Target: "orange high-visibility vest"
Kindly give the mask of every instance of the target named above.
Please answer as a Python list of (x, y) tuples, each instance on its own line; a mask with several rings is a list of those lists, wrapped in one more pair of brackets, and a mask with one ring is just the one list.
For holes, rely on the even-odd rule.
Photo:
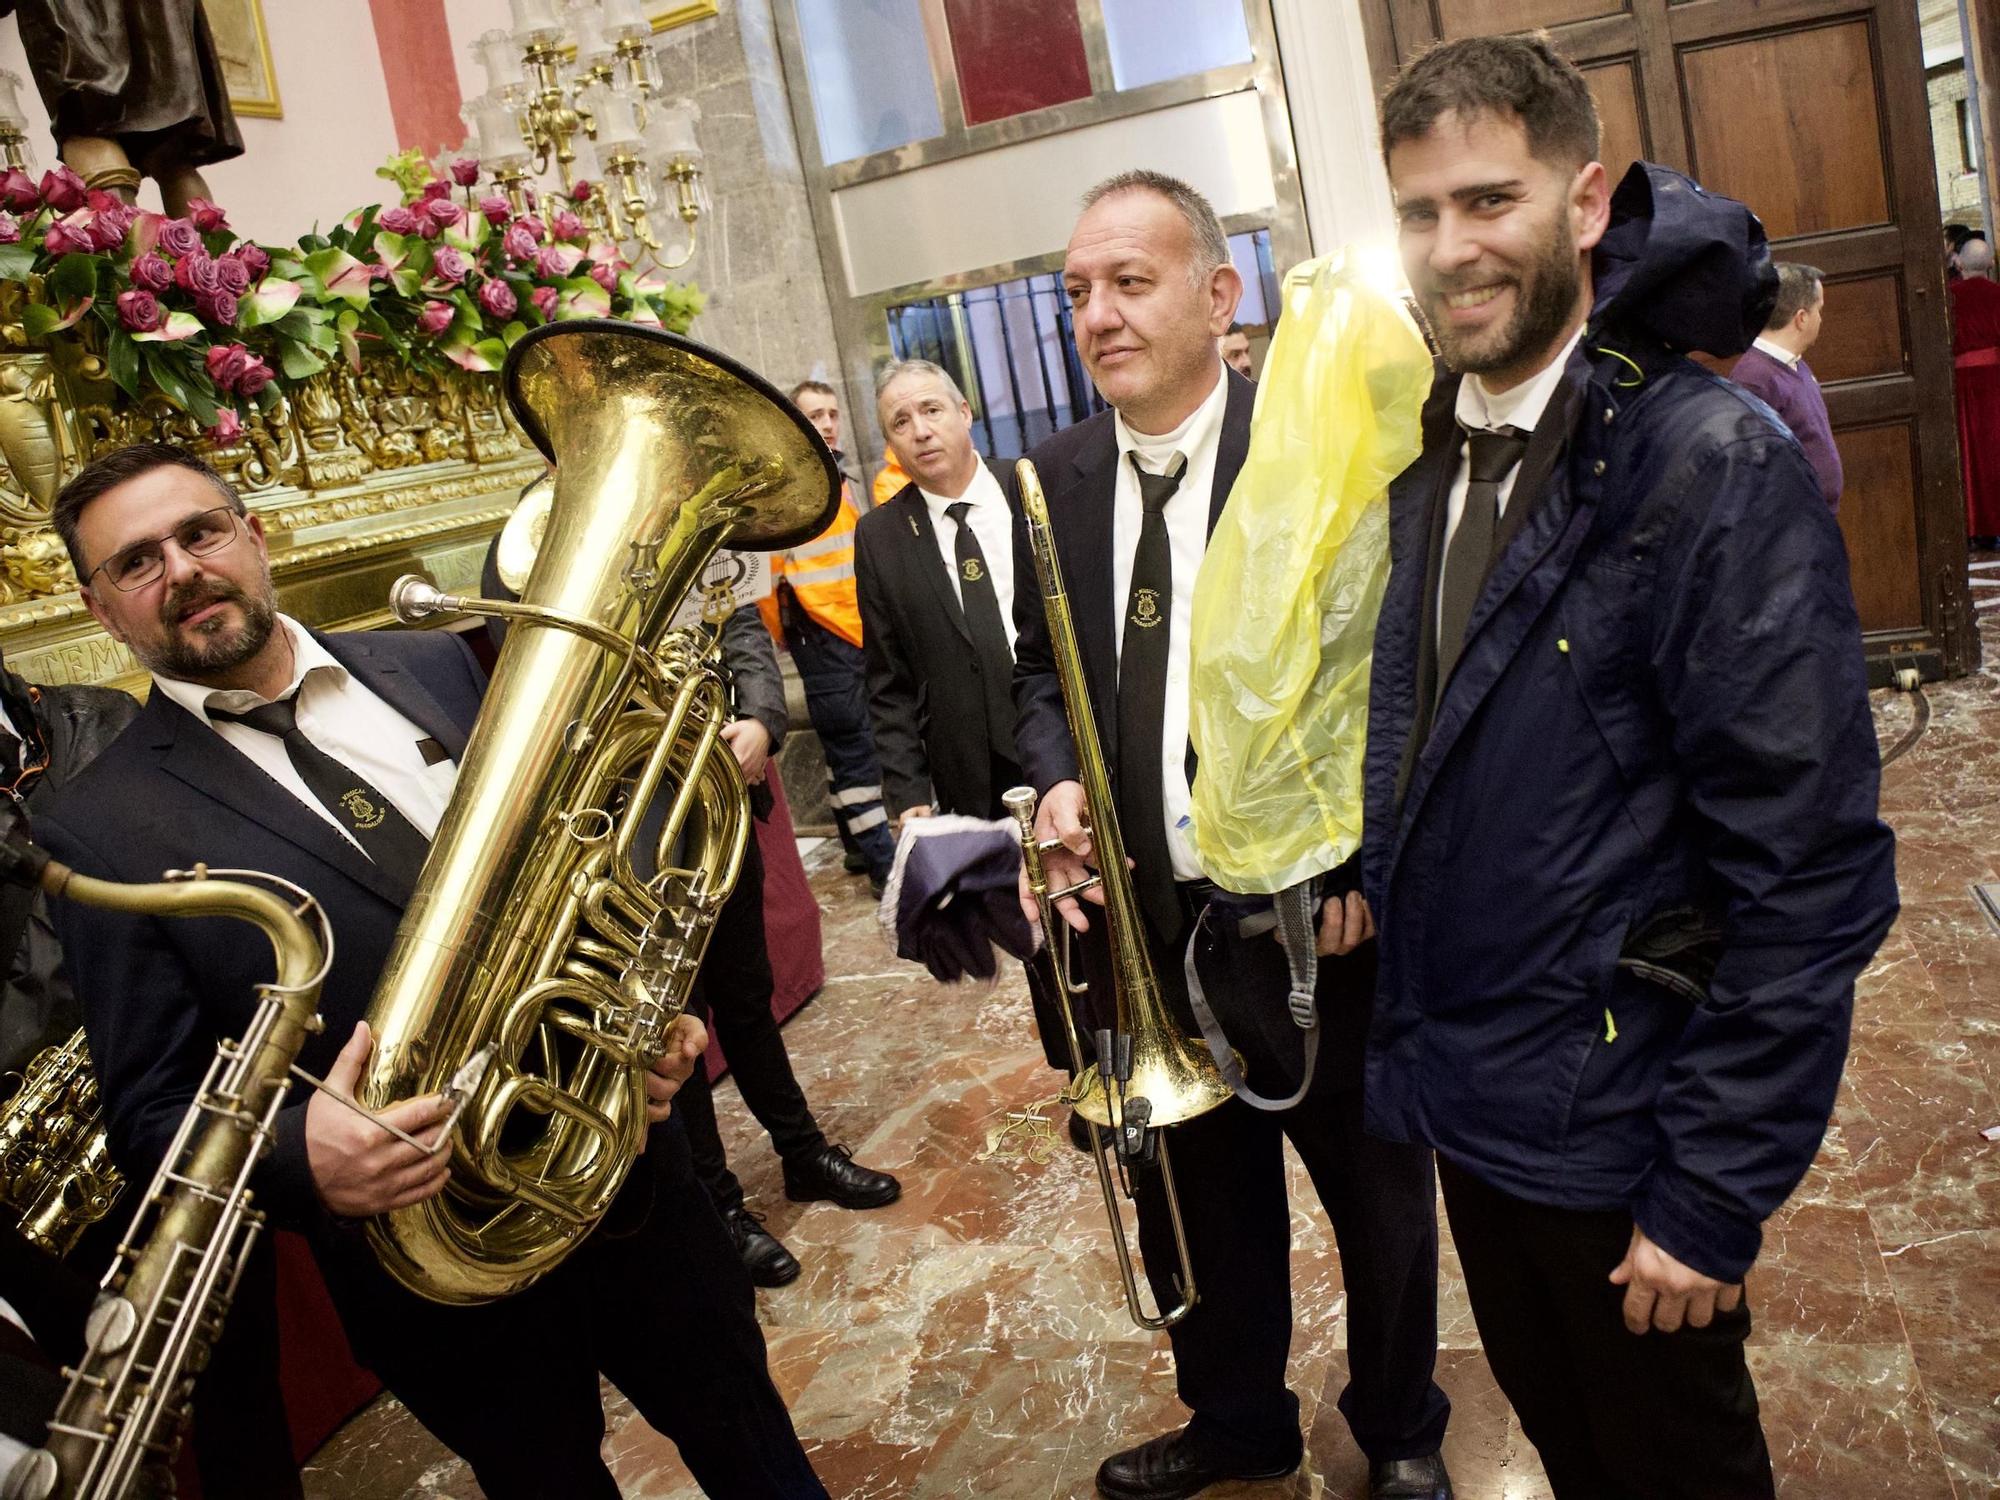
[(841, 504), (827, 530), (811, 540), (786, 551), (769, 555), (774, 591), (758, 602), (760, 613), (775, 639), (784, 643), (775, 586), (781, 581), (790, 585), (800, 605), (813, 620), (858, 648), (862, 643), (862, 624), (858, 603), (854, 563), (855, 528), (859, 517), (848, 486), (843, 480)]
[(887, 503), (911, 482), (911, 478), (901, 467), (892, 449), (885, 454), (885, 465), (873, 480), (872, 491), (874, 504), (878, 507)]

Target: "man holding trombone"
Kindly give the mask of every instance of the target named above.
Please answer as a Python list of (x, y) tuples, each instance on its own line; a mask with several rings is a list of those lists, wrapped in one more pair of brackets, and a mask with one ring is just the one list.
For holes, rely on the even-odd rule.
[[(1181, 958), (1211, 895), (1186, 835), (1192, 769), (1188, 738), (1189, 623), (1196, 571), (1248, 448), (1253, 386), (1223, 368), (1217, 349), (1242, 289), (1213, 207), (1186, 183), (1152, 172), (1127, 172), (1092, 189), (1068, 245), (1063, 273), (1080, 355), (1111, 410), (1053, 436), (1030, 454), (1045, 492), (1049, 540), (1067, 586), (1074, 642), (1056, 641), (1036, 591), (1016, 590), (1018, 741), (1025, 776), (1036, 792), (1046, 888), (1057, 893), (1086, 879), (1094, 862), (1093, 813), (1101, 836), (1115, 819), (1131, 861), (1130, 898), (1111, 902), (1137, 918), (1124, 946), (1148, 958), (1166, 1009), (1186, 1036), (1196, 1035)], [(1097, 1487), (1112, 1500), (1175, 1500), (1230, 1480), (1283, 1477), (1303, 1458), (1298, 1401), (1284, 1381), (1290, 1340), (1289, 1227), (1283, 1143), (1290, 1138), (1312, 1176), (1338, 1237), (1349, 1313), (1349, 1383), (1339, 1405), (1371, 1466), (1371, 1497), (1434, 1500), (1452, 1493), (1439, 1451), (1450, 1405), (1435, 1383), (1437, 1245), (1431, 1153), (1371, 1139), (1361, 1130), (1360, 1062), (1373, 980), (1370, 918), (1358, 894), (1335, 875), (1318, 928), (1319, 999), (1326, 1035), (1314, 1083), (1293, 1108), (1263, 1112), (1233, 1099), (1170, 1128), (1172, 1178), (1167, 1180), (1139, 1131), (1116, 1132), (1119, 1167), (1134, 1196), (1148, 1281), (1171, 1337), (1188, 1425), (1114, 1453), (1098, 1470)], [(1208, 988), (1282, 997), (1288, 976), (1284, 951), (1255, 926), (1209, 917), (1219, 945)], [(1067, 896), (1056, 903), (1092, 984), (1080, 1031), (1113, 1027), (1112, 991), (1126, 982), (1102, 913)], [(1077, 695), (1102, 747), (1101, 766), (1083, 766), (1064, 709), (1065, 687)], [(1017, 579), (1037, 576), (1034, 542), (1017, 527)], [(1095, 774), (1116, 806), (1088, 807), (1083, 783)], [(1198, 1293), (1181, 1317), (1183, 1247)], [(1072, 646), (1082, 681), (1065, 684), (1057, 667)]]

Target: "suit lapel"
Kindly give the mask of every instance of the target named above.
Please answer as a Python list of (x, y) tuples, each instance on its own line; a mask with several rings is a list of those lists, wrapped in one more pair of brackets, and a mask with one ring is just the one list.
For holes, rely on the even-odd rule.
[(449, 715), (418, 679), (370, 640), (370, 632), (314, 633), (317, 640), (361, 683), (440, 744), (455, 762), (463, 757), (470, 726), (462, 726)]
[(910, 527), (911, 565), (927, 582), (941, 611), (965, 641), (971, 645), (971, 635), (962, 607), (945, 568), (937, 534), (921, 491), (913, 483), (894, 503), (903, 507)]
[(1117, 631), (1123, 603), (1113, 597), (1115, 576), (1112, 565), (1118, 450), (1113, 421), (1107, 418), (1072, 460), (1072, 474), (1059, 512), (1052, 506), (1052, 521), (1071, 541), (1060, 550), (1078, 645), (1090, 684), (1093, 709), (1107, 761), (1116, 766)]
[(1256, 391), (1250, 382), (1225, 369), (1223, 375), (1227, 389), (1225, 409), (1218, 441), (1209, 508), (1208, 531), (1211, 535), (1224, 509), (1235, 482), (1247, 458)]

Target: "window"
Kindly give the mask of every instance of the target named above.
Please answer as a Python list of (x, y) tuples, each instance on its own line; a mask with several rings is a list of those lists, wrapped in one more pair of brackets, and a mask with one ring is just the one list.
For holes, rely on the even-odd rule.
[(828, 164), (862, 157), (942, 134), (942, 123), (919, 0), (796, 0), (802, 45), (823, 157)]
[(1968, 100), (1961, 99), (1955, 102), (1955, 111), (1963, 168), (1966, 173), (1975, 173), (1979, 170), (1977, 152), (1978, 133), (1971, 127)]
[(1075, 0), (944, 0), (966, 124), (976, 125), (1091, 96), (1092, 86)]
[(1224, 66), (1252, 61), (1253, 55), (1242, 0), (1175, 0), (1170, 22), (1163, 18), (1161, 0), (1101, 0), (1116, 89), (1127, 90)]

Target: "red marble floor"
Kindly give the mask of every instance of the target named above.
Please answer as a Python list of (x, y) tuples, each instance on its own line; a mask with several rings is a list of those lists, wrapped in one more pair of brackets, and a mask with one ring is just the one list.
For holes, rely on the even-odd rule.
[[(1109, 1448), (1180, 1422), (1164, 1340), (1136, 1333), (1121, 1313), (1095, 1183), (1082, 1158), (1064, 1149), (1045, 1164), (979, 1157), (1006, 1115), (1050, 1094), (1018, 979), (988, 991), (943, 990), (883, 947), (863, 882), (839, 873), (837, 856), (808, 862), (826, 914), (828, 986), (785, 1030), (797, 1067), (830, 1135), (905, 1179), (902, 1201), (869, 1215), (785, 1202), (775, 1159), (727, 1084), (717, 1095), (734, 1163), (759, 1207), (808, 1267), (798, 1284), (759, 1296), (776, 1378), (836, 1500), (951, 1496), (1057, 1500), (1090, 1495), (1090, 1474)], [(2000, 1146), (1978, 1132), (2000, 1122), (2000, 941), (1968, 896), (1972, 882), (2000, 879), (2000, 678), (1992, 671), (1929, 690), (1935, 713), (1924, 740), (1885, 774), (1884, 813), (1897, 829), (1904, 915), (1860, 987), (1852, 1056), (1833, 1125), (1814, 1171), (1772, 1224), (1750, 1289), (1758, 1323), (1752, 1358), (1783, 1495), (1789, 1499), (2000, 1497)], [(1333, 1405), (1344, 1371), (1341, 1279), (1324, 1218), (1296, 1164), (1293, 1385), (1302, 1393), (1309, 1459), (1290, 1482), (1216, 1489), (1217, 1498), (1364, 1496), (1365, 1467)], [(1440, 1378), (1456, 1407), (1446, 1449), (1463, 1500), (1535, 1500), (1549, 1494), (1538, 1461), (1489, 1376), (1448, 1244), (1441, 1287)], [(467, 1471), (387, 1398), (352, 1423), (314, 1458), (305, 1487), (313, 1498), (477, 1495)], [(607, 1450), (626, 1495), (661, 1500), (698, 1494), (671, 1449), (608, 1391), (613, 1431)], [(1910, 722), (1911, 700), (1878, 693), (1876, 718), (1886, 745)], [(2000, 659), (2000, 613), (1984, 618), (1988, 659)]]

